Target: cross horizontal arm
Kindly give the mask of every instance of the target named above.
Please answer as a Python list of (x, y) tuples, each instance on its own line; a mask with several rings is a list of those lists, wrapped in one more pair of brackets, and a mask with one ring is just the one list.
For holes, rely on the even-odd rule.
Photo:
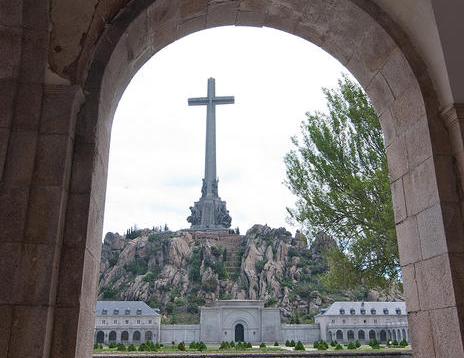
[(189, 98), (188, 101), (188, 105), (191, 106), (195, 106), (206, 105), (210, 102), (209, 101), (207, 97), (203, 97), (199, 98)]
[(214, 103), (217, 104), (234, 104), (234, 96), (224, 96), (222, 97), (215, 97), (213, 100)]

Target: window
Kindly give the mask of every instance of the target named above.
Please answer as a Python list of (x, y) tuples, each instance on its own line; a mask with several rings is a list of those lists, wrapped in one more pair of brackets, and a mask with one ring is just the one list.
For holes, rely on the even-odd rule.
[(102, 320), (101, 322), (102, 324), (106, 324), (106, 320)]
[(345, 318), (344, 320), (343, 318), (342, 323), (345, 324), (346, 322)]
[(367, 320), (362, 321), (365, 323), (367, 323)]
[(354, 308), (351, 308), (350, 310), (350, 314), (353, 315), (355, 315), (356, 312)]
[(141, 321), (139, 320), (137, 320), (137, 324), (140, 324)]
[(114, 315), (118, 315), (119, 314), (119, 310), (118, 309), (114, 309), (113, 313)]
[(137, 315), (141, 315), (142, 314), (142, 310), (141, 309), (137, 309), (136, 313)]
[(401, 315), (401, 309), (399, 308), (396, 309), (396, 314), (399, 315)]
[(116, 324), (119, 322), (116, 320), (113, 321), (115, 325)]
[(345, 314), (345, 310), (344, 309), (340, 309), (340, 311), (339, 311), (341, 315), (344, 315)]
[(372, 315), (376, 315), (376, 310), (375, 309), (371, 309), (371, 313)]
[(151, 324), (152, 324), (152, 320), (148, 320), (148, 323)]
[(384, 308), (383, 311), (384, 314), (387, 315), (389, 314), (389, 310), (386, 308)]
[(129, 320), (125, 320), (125, 324), (129, 324)]
[(130, 311), (131, 313), (130, 309), (126, 309), (125, 311), (125, 315), (130, 315)]
[(107, 310), (105, 309), (102, 310), (102, 315), (107, 315)]
[(377, 321), (378, 320), (374, 319), (374, 323), (377, 323)]
[(335, 323), (335, 319), (332, 319), (332, 323)]
[(366, 311), (363, 307), (360, 311), (361, 314), (364, 315), (366, 314)]

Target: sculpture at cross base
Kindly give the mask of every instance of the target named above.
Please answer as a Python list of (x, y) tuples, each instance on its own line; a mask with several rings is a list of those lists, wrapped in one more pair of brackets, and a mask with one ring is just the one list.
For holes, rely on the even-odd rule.
[(208, 86), (207, 97), (195, 98), (190, 98), (187, 103), (191, 106), (196, 106), (203, 105), (207, 106), (206, 146), (205, 151), (205, 176), (203, 180), (202, 193), (200, 200), (194, 203), (194, 207), (190, 207), (191, 215), (186, 219), (191, 225), (191, 229), (198, 230), (217, 230), (230, 228), (232, 220), (226, 207), (226, 202), (221, 200), (218, 194), (218, 181), (216, 171), (216, 122), (215, 109), (216, 105), (225, 104), (234, 104), (234, 96), (216, 97), (215, 92), (215, 82), (214, 78), (208, 78)]

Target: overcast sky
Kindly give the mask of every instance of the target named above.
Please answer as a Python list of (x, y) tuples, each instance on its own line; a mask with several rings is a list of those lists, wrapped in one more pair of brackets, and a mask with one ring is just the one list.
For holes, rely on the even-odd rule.
[(133, 224), (140, 228), (167, 224), (172, 229), (188, 228), (189, 207), (200, 198), (204, 166), (206, 107), (188, 107), (186, 98), (206, 96), (208, 76), (216, 78), (216, 96), (235, 95), (235, 104), (217, 106), (217, 166), (219, 181), (219, 194), (226, 203), (232, 217), (232, 227), (240, 227), (242, 234), (255, 223), (279, 227), (284, 226), (293, 232), (298, 228), (288, 225), (286, 207), (292, 207), (295, 199), (283, 183), (285, 176), (284, 156), (292, 148), (290, 137), (299, 133), (299, 127), (307, 111), (325, 110), (325, 102), (321, 92), (322, 87), (334, 88), (345, 69), (340, 63), (315, 45), (287, 33), (267, 28), (223, 27), (199, 32), (181, 39), (166, 47), (146, 63), (133, 79), (122, 97), (115, 116), (112, 133), (104, 226), (104, 233), (109, 231), (122, 233)]

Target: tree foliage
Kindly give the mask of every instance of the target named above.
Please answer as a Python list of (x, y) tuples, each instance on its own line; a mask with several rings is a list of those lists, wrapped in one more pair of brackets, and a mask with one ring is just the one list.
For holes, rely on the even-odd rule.
[(327, 102), (328, 113), (319, 112), (307, 113), (307, 119), (301, 123), (301, 136), (292, 138), (294, 148), (285, 157), (287, 172), (287, 185), (297, 198), (295, 207), (287, 210), (293, 220), (303, 225), (307, 231), (313, 235), (322, 230), (337, 240), (339, 248), (331, 251), (328, 258), (330, 269), (325, 281), (332, 288), (353, 288), (359, 286), (382, 288), (399, 278), (399, 263), (386, 156), (382, 132), (378, 116), (361, 87), (346, 76), (342, 76), (336, 89), (322, 89)]

